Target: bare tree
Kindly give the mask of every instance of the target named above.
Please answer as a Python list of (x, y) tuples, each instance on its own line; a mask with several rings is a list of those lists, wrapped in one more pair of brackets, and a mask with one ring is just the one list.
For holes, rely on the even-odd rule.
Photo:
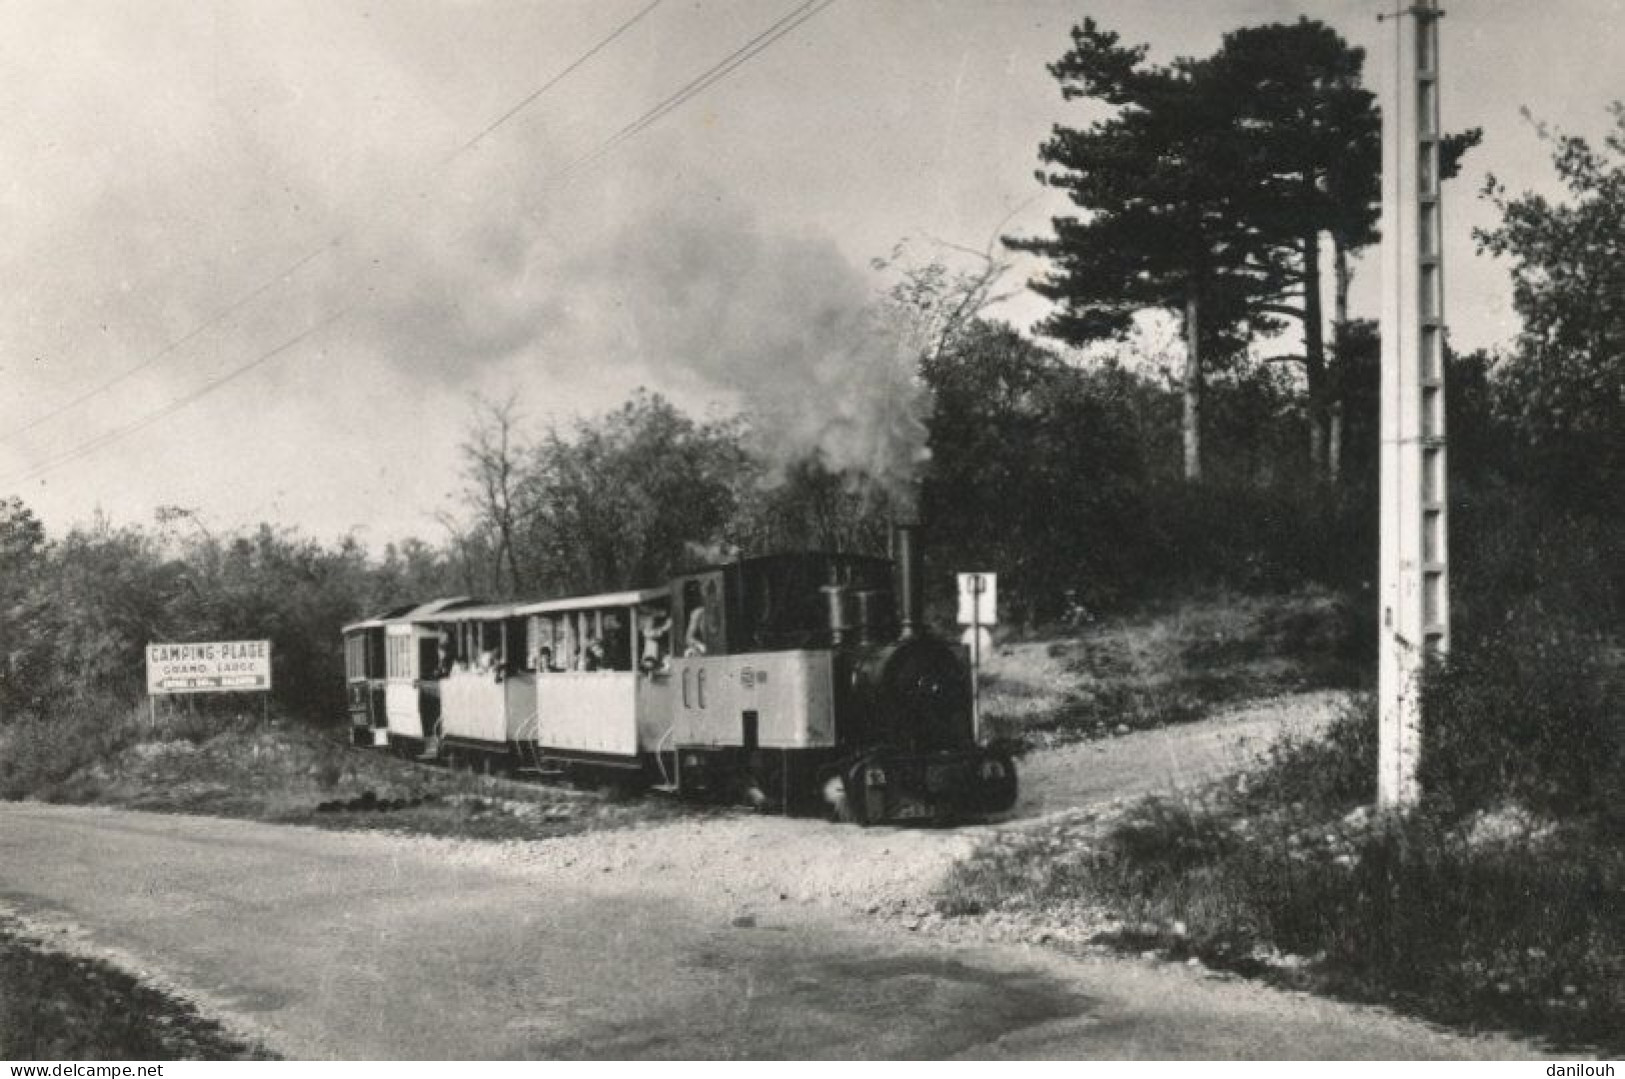
[(518, 533), (529, 513), (522, 502), (523, 477), (522, 460), (525, 450), (517, 438), (518, 416), (516, 396), (511, 394), (500, 403), (476, 398), (475, 417), (469, 437), (460, 448), (464, 458), (464, 500), (475, 513), (476, 528), (489, 532), (490, 581), (493, 592), (503, 593), (506, 573), (506, 591), (517, 595), (529, 584), (517, 555)]

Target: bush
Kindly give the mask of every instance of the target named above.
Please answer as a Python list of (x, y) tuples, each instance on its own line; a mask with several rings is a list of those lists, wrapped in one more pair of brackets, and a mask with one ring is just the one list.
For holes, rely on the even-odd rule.
[(1272, 746), (1264, 765), (1252, 778), (1240, 808), (1261, 812), (1298, 805), (1304, 813), (1321, 817), (1338, 816), (1374, 801), (1378, 753), (1378, 723), (1376, 699), (1368, 694), (1351, 695), (1320, 738), (1286, 737)]
[(0, 727), (0, 799), (15, 800), (31, 796), (49, 796), (56, 786), (81, 769), (110, 758), (137, 738), (142, 710), (114, 697), (87, 693), (57, 703), (48, 711), (36, 711), (19, 714)]
[[(1473, 843), (1466, 832), (1425, 811), (1404, 821), (1316, 823), (1312, 816), (1289, 815), (1239, 833), (1233, 816), (1164, 803), (1140, 808), (1115, 829), (1086, 887), (1139, 924), (1161, 927), (1152, 936), (1177, 952), (1201, 955), (1219, 966), (1272, 970), (1279, 977), (1362, 1000), (1394, 1002), (1428, 1017), (1472, 1026), (1499, 1025), (1618, 1047), (1625, 1024), (1625, 980), (1620, 979), (1625, 927), (1616, 899), (1625, 887), (1625, 855), (1585, 828), (1559, 831), (1533, 847), (1527, 835), (1504, 843)], [(1308, 961), (1270, 968), (1259, 959), (1283, 952)]]
[(1353, 495), (1341, 498), (1301, 486), (1159, 484), (1147, 493), (1143, 520), (1150, 526), (1135, 540), (1145, 578), (1166, 587), (1185, 589), (1220, 584), (1250, 592), (1287, 590), (1311, 581), (1349, 588), (1368, 578), (1376, 558), (1375, 503)]

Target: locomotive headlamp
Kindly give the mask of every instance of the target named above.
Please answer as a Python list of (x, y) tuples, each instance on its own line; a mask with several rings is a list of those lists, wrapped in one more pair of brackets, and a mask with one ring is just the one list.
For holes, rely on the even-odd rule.
[(886, 775), (884, 770), (877, 766), (872, 766), (865, 771), (865, 781), (868, 786), (873, 787), (878, 787), (885, 786), (886, 782)]

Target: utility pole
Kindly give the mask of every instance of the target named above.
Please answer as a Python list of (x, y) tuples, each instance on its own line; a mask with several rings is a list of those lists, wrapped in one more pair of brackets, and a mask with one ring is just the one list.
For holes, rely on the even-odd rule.
[(1391, 66), (1383, 88), (1381, 444), (1381, 572), (1379, 666), (1379, 808), (1403, 808), (1416, 802), (1423, 721), (1418, 680), (1428, 661), (1449, 651), (1449, 631), (1442, 237), (1440, 206), (1438, 0), (1420, 0), (1383, 16), (1391, 44)]

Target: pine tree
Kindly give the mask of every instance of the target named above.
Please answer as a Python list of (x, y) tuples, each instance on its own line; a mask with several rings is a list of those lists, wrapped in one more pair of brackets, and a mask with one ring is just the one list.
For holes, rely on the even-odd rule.
[(1267, 315), (1253, 304), (1258, 260), (1270, 258), (1240, 211), (1247, 200), (1248, 150), (1233, 122), (1233, 110), (1213, 89), (1209, 65), (1186, 60), (1164, 67), (1147, 64), (1145, 46), (1127, 47), (1090, 19), (1073, 30), (1073, 48), (1050, 69), (1067, 100), (1086, 99), (1112, 107), (1112, 114), (1084, 129), (1058, 127), (1040, 150), (1040, 182), (1064, 189), (1082, 214), (1052, 220), (1053, 237), (1007, 238), (1009, 246), (1047, 256), (1054, 268), (1030, 286), (1059, 305), (1039, 330), (1073, 345), (1125, 336), (1139, 312), (1161, 309), (1183, 318), (1186, 358), (1184, 370), (1184, 474), (1188, 481), (1201, 478), (1200, 415), (1204, 369), (1240, 350), (1248, 322), (1255, 331), (1274, 328)]
[[(1245, 213), (1275, 253), (1258, 264), (1257, 288), (1274, 296), (1263, 301), (1265, 310), (1301, 326), (1310, 433), (1311, 474), (1334, 480), (1340, 456), (1340, 366), (1351, 347), (1348, 296), (1353, 275), (1349, 257), (1380, 239), (1382, 126), (1374, 94), (1363, 87), (1364, 50), (1349, 45), (1330, 25), (1302, 17), (1296, 22), (1244, 28), (1229, 33), (1210, 62), (1212, 85), (1234, 112), (1231, 122), (1249, 144), (1250, 199)], [(1481, 133), (1476, 129), (1446, 138), (1441, 155), (1441, 177), (1449, 179)], [(1324, 237), (1330, 239), (1334, 275), (1332, 347), (1327, 349), (1321, 266)]]

